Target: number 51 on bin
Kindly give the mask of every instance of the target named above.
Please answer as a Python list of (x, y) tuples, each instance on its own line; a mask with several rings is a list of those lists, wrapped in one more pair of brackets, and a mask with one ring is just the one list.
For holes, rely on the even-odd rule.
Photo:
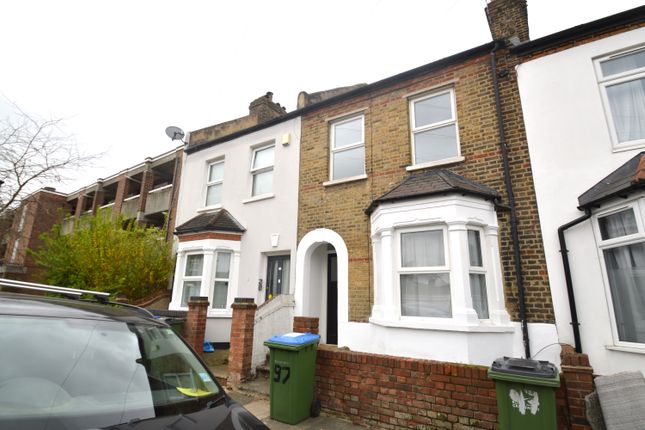
[(291, 371), (290, 372), (290, 367), (283, 364), (275, 364), (274, 367), (274, 379), (273, 377), (274, 382), (283, 383), (281, 384), (286, 384), (289, 379)]

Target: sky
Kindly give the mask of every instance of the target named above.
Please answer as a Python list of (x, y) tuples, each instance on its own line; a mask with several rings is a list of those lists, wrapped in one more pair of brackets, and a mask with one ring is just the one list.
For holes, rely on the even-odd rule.
[[(0, 117), (8, 113), (13, 102), (26, 112), (45, 118), (63, 118), (65, 132), (71, 135), (83, 154), (102, 154), (91, 166), (68, 173), (69, 182), (49, 185), (68, 193), (176, 147), (163, 130), (173, 124), (187, 132), (246, 115), (250, 101), (270, 91), (274, 93), (273, 100), (294, 111), (299, 91), (312, 92), (359, 83), (369, 83), (491, 41), (484, 11), (486, 0), (254, 0), (215, 1), (115, 0), (106, 1), (70, 0), (6, 0), (0, 3), (0, 56)], [(530, 34), (533, 39), (642, 5), (638, 0), (528, 0)]]

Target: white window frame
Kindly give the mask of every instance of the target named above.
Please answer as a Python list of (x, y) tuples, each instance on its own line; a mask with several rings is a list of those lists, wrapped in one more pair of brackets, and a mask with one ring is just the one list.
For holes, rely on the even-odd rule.
[[(363, 113), (358, 115), (353, 115), (341, 118), (330, 123), (330, 169), (329, 174), (330, 182), (346, 182), (355, 179), (361, 179), (365, 177), (365, 149), (364, 150), (364, 156), (362, 166), (362, 173), (353, 176), (338, 178), (334, 178), (334, 154), (362, 147), (365, 148), (365, 116)], [(357, 120), (360, 119), (362, 124), (361, 139), (359, 142), (339, 148), (335, 148), (336, 136), (336, 126)]]
[[(489, 281), (488, 268), (488, 258), (485, 245), (485, 232), (481, 227), (473, 225), (467, 225), (467, 236), (469, 231), (475, 231), (479, 233), (479, 239), (481, 254), (482, 266), (472, 266), (469, 254), (468, 266), (469, 270), (468, 273), (471, 274), (484, 275), (484, 279), (486, 292), (486, 303), (488, 315), (488, 318), (478, 318), (481, 320), (486, 320), (490, 319), (490, 312), (491, 308), (490, 301)], [(470, 284), (470, 276), (468, 280), (469, 285), (469, 289), (468, 291), (471, 295), (472, 300), (472, 287)], [(470, 254), (470, 251), (468, 237), (467, 238), (466, 248)]]
[(645, 46), (635, 47), (594, 59), (594, 65), (600, 90), (605, 116), (609, 129), (612, 142), (613, 151), (618, 152), (636, 148), (645, 147), (645, 138), (620, 143), (618, 137), (607, 93), (607, 87), (639, 79), (645, 79), (645, 67), (624, 72), (606, 77), (602, 74), (601, 63), (613, 59), (628, 55), (638, 51), (644, 50)]
[[(254, 194), (254, 182), (256, 174), (264, 173), (270, 171), (274, 171), (275, 163), (276, 147), (275, 142), (271, 142), (270, 144), (266, 144), (253, 148), (251, 159), (250, 169), (251, 179), (250, 194), (252, 198), (257, 197), (273, 194), (273, 181), (271, 187), (271, 191), (261, 194)], [(273, 147), (274, 151), (274, 155), (273, 162), (271, 165), (260, 168), (254, 168), (255, 161), (257, 153), (263, 150), (267, 149)]]
[[(451, 298), (453, 286), (451, 270), (449, 247), (449, 242), (447, 226), (439, 224), (425, 226), (402, 228), (396, 230), (396, 258), (397, 278), (396, 282), (397, 290), (398, 312), (401, 320), (416, 321), (443, 321), (451, 319), (453, 310), (452, 299), (450, 309), (451, 313), (451, 317), (405, 316), (402, 312), (402, 308), (401, 295), (402, 291), (401, 286), (401, 275), (408, 274), (433, 274), (448, 273), (450, 281)], [(441, 231), (443, 236), (444, 262), (444, 266), (413, 267), (403, 267), (402, 262), (402, 234), (408, 233), (425, 232), (428, 231)]]
[(218, 164), (222, 164), (225, 168), (225, 159), (219, 159), (210, 162), (207, 164), (206, 175), (206, 183), (204, 200), (205, 204), (205, 207), (210, 208), (217, 208), (222, 206), (221, 199), (220, 197), (220, 202), (209, 205), (207, 200), (208, 198), (208, 190), (211, 186), (220, 185), (223, 193), (224, 171), (220, 180), (209, 181), (210, 175), (211, 167)]
[[(449, 87), (429, 92), (419, 96), (415, 96), (409, 99), (409, 114), (410, 128), (411, 150), (412, 165), (408, 170), (458, 162), (464, 160), (461, 154), (461, 148), (460, 143), (456, 104), (456, 99), (454, 87)], [(452, 157), (424, 162), (422, 163), (417, 163), (415, 145), (415, 135), (424, 132), (446, 126), (453, 124), (455, 127), (455, 135), (456, 139), (455, 143), (457, 148), (456, 155)], [(415, 103), (428, 99), (442, 95), (443, 94), (449, 94), (450, 98), (452, 117), (449, 119), (417, 127), (415, 121)]]
[[(210, 304), (210, 309), (214, 311), (225, 311), (228, 307), (231, 288), (232, 271), (234, 254), (233, 250), (223, 249), (217, 249), (214, 254), (213, 267), (213, 279), (211, 283), (209, 297), (211, 305)], [(224, 308), (214, 308), (215, 296), (215, 282), (227, 282), (227, 287), (226, 302)], [(228, 278), (217, 278), (217, 265), (218, 259), (220, 254), (229, 254)]]
[[(188, 308), (187, 303), (184, 307), (183, 299), (185, 290), (185, 282), (198, 282), (200, 283), (199, 287), (200, 291), (204, 281), (203, 277), (204, 275), (206, 258), (203, 252), (194, 251), (196, 252), (188, 252), (184, 254), (182, 271), (181, 272), (181, 293), (179, 297), (180, 303), (179, 303), (182, 308), (186, 309)], [(191, 276), (186, 275), (186, 268), (187, 270), (189, 256), (193, 256), (194, 255), (202, 255), (202, 269), (200, 274)]]
[[(615, 205), (593, 215), (593, 229), (596, 242), (604, 286), (613, 340), (615, 346), (639, 350), (645, 352), (645, 343), (641, 343), (621, 341), (619, 336), (610, 283), (604, 255), (604, 250), (645, 242), (645, 224), (643, 218), (645, 211), (645, 198), (642, 196), (623, 203), (619, 205)], [(638, 231), (633, 234), (610, 239), (602, 239), (600, 227), (600, 219), (610, 215), (624, 211), (632, 208), (635, 218)]]

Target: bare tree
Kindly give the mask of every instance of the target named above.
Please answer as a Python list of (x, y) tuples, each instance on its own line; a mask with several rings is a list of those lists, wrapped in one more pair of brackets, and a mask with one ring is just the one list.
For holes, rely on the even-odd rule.
[(70, 136), (65, 134), (61, 127), (62, 123), (60, 119), (42, 119), (26, 113), (13, 103), (13, 112), (0, 120), (0, 214), (19, 203), (26, 195), (40, 187), (59, 183), (64, 179), (64, 172), (86, 166), (97, 156), (88, 156), (80, 153), (75, 143)]

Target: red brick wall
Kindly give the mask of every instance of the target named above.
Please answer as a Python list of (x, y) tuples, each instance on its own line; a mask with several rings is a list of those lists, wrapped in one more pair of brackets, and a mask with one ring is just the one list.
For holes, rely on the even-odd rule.
[(229, 358), (229, 382), (234, 385), (249, 379), (252, 375), (252, 360), (255, 317), (257, 306), (252, 298), (236, 298), (232, 306), (233, 312), (231, 326)]
[(205, 333), (207, 314), (209, 302), (207, 297), (191, 297), (188, 302), (188, 311), (186, 323), (184, 327), (184, 336), (186, 340), (195, 350), (200, 356), (203, 355), (203, 345)]
[[(320, 400), (323, 408), (346, 417), (353, 422), (372, 428), (401, 429), (415, 428), (426, 429), (442, 428), (455, 430), (498, 429), (497, 416), (497, 402), (494, 382), (487, 377), (487, 367), (345, 351), (326, 345), (321, 345), (318, 350), (316, 368), (316, 398)], [(591, 430), (584, 417), (584, 397), (593, 390), (592, 371), (585, 354), (566, 354), (566, 347), (562, 359), (561, 387), (556, 390), (558, 425), (559, 430)]]
[(416, 428), (477, 429), (497, 429), (497, 406), (494, 382), (487, 378), (487, 367), (445, 363), (423, 360), (344, 351), (323, 344), (318, 351), (316, 374), (316, 395), (324, 408), (347, 417), (352, 421), (373, 428), (402, 429)]
[(313, 317), (309, 317), (295, 316), (293, 323), (293, 331), (300, 333), (308, 333), (319, 334), (319, 318)]

